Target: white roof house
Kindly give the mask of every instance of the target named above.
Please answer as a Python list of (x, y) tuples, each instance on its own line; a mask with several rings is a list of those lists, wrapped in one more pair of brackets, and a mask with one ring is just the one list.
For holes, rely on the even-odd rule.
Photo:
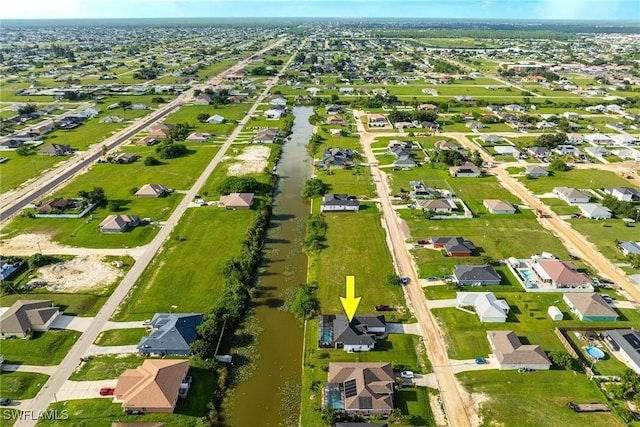
[(456, 298), (460, 307), (473, 306), (481, 322), (505, 323), (510, 309), (510, 307), (505, 300), (498, 300), (492, 292), (457, 292)]
[(599, 204), (593, 203), (583, 203), (578, 205), (579, 208), (584, 216), (593, 219), (610, 219), (612, 216), (612, 212), (607, 208)]

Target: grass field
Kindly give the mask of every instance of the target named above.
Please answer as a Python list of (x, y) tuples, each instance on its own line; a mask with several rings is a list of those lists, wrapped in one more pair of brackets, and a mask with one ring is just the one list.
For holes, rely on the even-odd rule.
[[(301, 425), (311, 427), (319, 427), (325, 425), (321, 422), (319, 410), (322, 402), (321, 392), (312, 390), (312, 385), (327, 381), (327, 369), (330, 362), (389, 362), (397, 370), (409, 369), (418, 372), (428, 373), (430, 368), (422, 347), (418, 345), (420, 338), (409, 335), (400, 335), (392, 334), (385, 340), (378, 341), (375, 351), (355, 353), (348, 353), (341, 350), (317, 350), (317, 319), (307, 321), (305, 339), (306, 345), (302, 394), (302, 406)], [(428, 421), (432, 417), (425, 389), (408, 389), (406, 393), (394, 394), (394, 402), (398, 402), (397, 406), (403, 410), (403, 414), (410, 414)], [(415, 394), (409, 392), (415, 390)]]
[[(221, 105), (216, 107), (209, 105), (189, 105), (181, 107), (179, 110), (173, 113), (166, 118), (165, 123), (175, 124), (180, 123), (187, 123), (192, 126), (194, 131), (210, 133), (217, 136), (225, 136), (231, 134), (236, 127), (235, 121), (241, 120), (249, 110), (251, 104), (232, 104), (228, 105)], [(205, 113), (211, 116), (218, 114), (225, 118), (226, 122), (222, 124), (218, 124), (200, 123), (197, 119), (197, 115)]]
[(36, 396), (40, 389), (48, 379), (48, 375), (28, 372), (2, 372), (0, 375), (0, 391), (2, 396), (13, 400), (30, 399)]
[(477, 371), (458, 374), (459, 378), (468, 391), (485, 394), (490, 400), (482, 404), (482, 415), (486, 425), (495, 425), (533, 427), (548, 427), (563, 426), (582, 427), (621, 426), (623, 425), (612, 413), (575, 413), (566, 406), (569, 401), (582, 403), (587, 402), (606, 402), (595, 382), (587, 380), (583, 374), (576, 375), (568, 371), (539, 371), (527, 374), (522, 374), (515, 371)]
[[(117, 320), (141, 320), (152, 317), (154, 313), (171, 311), (188, 312), (202, 312), (212, 306), (219, 296), (224, 278), (221, 272), (222, 265), (232, 256), (239, 253), (248, 222), (256, 212), (252, 210), (245, 211), (241, 210), (233, 211), (212, 207), (190, 209), (186, 212), (172, 234), (172, 238), (145, 271), (136, 284), (130, 296), (120, 307), (119, 313), (115, 316)], [(213, 249), (224, 247), (224, 255), (215, 257)], [(178, 304), (177, 308), (172, 308), (173, 304)]]
[(119, 375), (127, 369), (135, 368), (143, 363), (144, 358), (136, 354), (132, 355), (103, 355), (95, 356), (87, 361), (82, 363), (74, 372), (70, 377), (70, 380), (77, 381), (89, 381), (111, 379), (118, 378)]
[(96, 345), (105, 346), (117, 346), (138, 344), (143, 336), (146, 336), (148, 333), (146, 328), (131, 328), (129, 329), (117, 329), (104, 331), (99, 334), (95, 342)]
[(534, 179), (519, 178), (524, 185), (535, 194), (540, 194), (550, 192), (556, 187), (562, 186), (571, 187), (579, 189), (592, 188), (620, 187), (629, 186), (629, 181), (609, 171), (575, 169), (567, 172), (554, 172), (553, 176)]
[(32, 365), (54, 365), (59, 364), (76, 341), (81, 334), (80, 332), (68, 330), (52, 330), (45, 332), (34, 332), (32, 339), (19, 339), (3, 340), (2, 345), (2, 353), (7, 364), (14, 364), (18, 363)]
[(627, 262), (621, 251), (617, 248), (616, 241), (640, 241), (640, 224), (635, 224), (625, 225), (625, 223), (618, 219), (607, 220), (606, 222), (588, 219), (579, 219), (569, 220), (572, 227), (585, 236), (593, 243), (597, 246), (598, 250), (610, 260), (614, 262)]
[(26, 156), (20, 156), (14, 151), (7, 150), (2, 152), (2, 156), (10, 159), (0, 165), (0, 193), (4, 193), (17, 187), (26, 182), (30, 179), (43, 174), (58, 163), (68, 160), (67, 156), (62, 157), (52, 156), (44, 156), (33, 154)]
[(385, 304), (396, 307), (405, 305), (401, 288), (386, 285), (384, 281), (387, 275), (394, 273), (391, 259), (385, 240), (385, 234), (380, 225), (380, 213), (374, 205), (361, 203), (361, 211), (357, 213), (324, 213), (327, 226), (325, 248), (321, 250), (317, 258), (311, 260), (310, 271), (310, 280), (317, 280), (319, 285), (318, 296), (321, 302), (322, 313), (329, 314), (342, 312), (339, 296), (344, 296), (345, 278), (348, 274), (356, 277), (356, 293), (361, 296), (360, 313), (372, 312), (374, 305)]

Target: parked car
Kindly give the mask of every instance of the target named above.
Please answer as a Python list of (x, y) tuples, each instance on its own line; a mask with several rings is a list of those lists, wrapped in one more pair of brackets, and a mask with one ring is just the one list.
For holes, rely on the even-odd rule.
[(414, 373), (411, 371), (402, 371), (400, 375), (402, 379), (410, 379), (414, 378)]
[(487, 360), (481, 357), (479, 357), (475, 359), (475, 363), (480, 365), (483, 364), (487, 364), (488, 362)]
[(0, 405), (7, 406), (11, 404), (12, 400), (8, 398), (2, 397), (0, 397)]
[(109, 396), (114, 395), (115, 391), (115, 388), (110, 388), (106, 387), (100, 389), (99, 394), (102, 396)]
[(377, 305), (373, 308), (375, 308), (375, 311), (387, 311), (391, 310), (389, 306), (387, 305)]
[(436, 281), (438, 280), (437, 277), (431, 276), (426, 279), (429, 281)]
[(429, 241), (427, 240), (418, 240), (417, 243), (421, 245), (425, 245), (429, 244)]
[(126, 409), (125, 412), (126, 414), (131, 415), (143, 415), (146, 413), (140, 410), (136, 410)]
[(601, 295), (602, 299), (606, 302), (609, 303), (613, 302), (613, 299), (608, 295)]
[(404, 285), (408, 284), (410, 282), (410, 278), (405, 276), (403, 277), (401, 277), (401, 283)]

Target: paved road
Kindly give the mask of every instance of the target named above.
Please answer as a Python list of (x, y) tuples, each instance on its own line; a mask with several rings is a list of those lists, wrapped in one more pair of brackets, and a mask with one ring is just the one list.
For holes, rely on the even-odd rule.
[(384, 221), (387, 231), (387, 241), (396, 267), (399, 273), (410, 278), (410, 283), (404, 287), (408, 303), (412, 306), (421, 328), (421, 334), (424, 340), (428, 357), (434, 367), (434, 372), (441, 395), (448, 420), (451, 426), (458, 427), (470, 427), (477, 416), (471, 404), (465, 403), (462, 396), (461, 387), (450, 368), (444, 340), (435, 320), (427, 306), (426, 302), (411, 255), (407, 249), (402, 231), (389, 197), (389, 191), (384, 173), (380, 170), (370, 144), (379, 134), (367, 133), (361, 121), (357, 119), (362, 113), (354, 110), (357, 125), (364, 151), (370, 165), (378, 196), (380, 200)]
[[(85, 356), (100, 332), (105, 326), (119, 305), (126, 297), (137, 280), (149, 264), (182, 216), (195, 196), (219, 163), (234, 140), (271, 89), (273, 84), (269, 84), (240, 123), (219, 150), (165, 224), (150, 244), (146, 246), (145, 251), (133, 266), (98, 313), (91, 324), (70, 350), (55, 372), (37, 395), (26, 408), (36, 413), (46, 410), (55, 399), (55, 394), (63, 385), (75, 369), (81, 358)], [(17, 427), (35, 426), (35, 420), (20, 420), (13, 424)], [(260, 54), (284, 42), (285, 38), (258, 52)], [(249, 61), (248, 59), (241, 62), (240, 67)], [(283, 71), (289, 65), (290, 61), (283, 67)]]

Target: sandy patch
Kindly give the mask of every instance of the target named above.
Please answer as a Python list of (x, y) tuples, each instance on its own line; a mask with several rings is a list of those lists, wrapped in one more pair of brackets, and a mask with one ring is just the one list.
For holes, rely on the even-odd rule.
[(268, 160), (270, 153), (269, 147), (260, 145), (253, 146), (250, 146), (243, 150), (242, 154), (241, 154), (235, 158), (242, 161), (229, 165), (228, 170), (229, 175), (237, 176), (255, 173), (261, 173), (268, 164), (267, 160)]
[(62, 292), (74, 292), (106, 287), (117, 279), (120, 273), (118, 269), (105, 262), (101, 261), (101, 256), (97, 255), (77, 257), (69, 261), (46, 266), (37, 270), (37, 281), (44, 281), (48, 283), (47, 289), (51, 291)]
[(49, 235), (43, 234), (21, 234), (9, 239), (3, 240), (0, 246), (0, 250), (5, 250), (10, 253), (14, 253), (17, 251), (25, 251), (34, 253), (41, 251), (47, 251), (64, 248), (65, 246), (52, 242)]

